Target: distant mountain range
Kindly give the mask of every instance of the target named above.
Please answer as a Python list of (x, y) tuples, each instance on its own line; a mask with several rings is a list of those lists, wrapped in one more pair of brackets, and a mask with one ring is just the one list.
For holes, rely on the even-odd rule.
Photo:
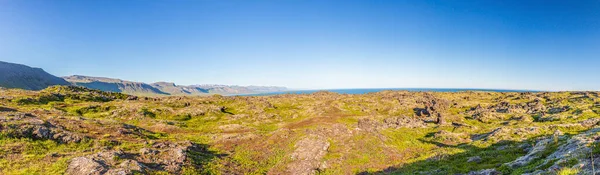
[(117, 92), (134, 95), (152, 96), (175, 95), (187, 95), (234, 94), (240, 94), (261, 93), (287, 91), (286, 87), (266, 86), (247, 86), (225, 85), (197, 85), (183, 86), (168, 82), (158, 82), (149, 84), (140, 82), (136, 82), (110, 78), (75, 75), (60, 78), (52, 75), (39, 68), (33, 68), (28, 66), (0, 61), (0, 87), (11, 88), (17, 88), (31, 90), (40, 90), (53, 85), (72, 85), (85, 87), (104, 91)]
[(272, 92), (285, 91), (288, 89), (284, 87), (266, 86), (246, 86), (224, 85), (197, 85), (183, 86), (168, 82), (158, 82), (150, 84), (122, 80), (109, 78), (84, 76), (78, 75), (71, 76), (63, 77), (63, 78), (74, 85), (97, 89), (105, 91), (118, 92), (135, 95), (196, 95), (219, 94), (242, 94), (257, 93)]

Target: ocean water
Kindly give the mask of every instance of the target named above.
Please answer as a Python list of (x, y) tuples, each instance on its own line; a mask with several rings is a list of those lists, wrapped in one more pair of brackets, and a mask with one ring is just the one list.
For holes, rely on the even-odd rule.
[(514, 90), (492, 89), (467, 89), (445, 88), (376, 88), (372, 89), (334, 89), (312, 90), (295, 90), (276, 92), (263, 93), (251, 94), (238, 94), (238, 96), (265, 96), (269, 95), (288, 94), (307, 94), (314, 93), (320, 91), (326, 91), (333, 92), (341, 94), (363, 94), (383, 91), (388, 90), (401, 91), (424, 92), (452, 92), (471, 91), (475, 91), (498, 92), (536, 92), (538, 91), (524, 90)]

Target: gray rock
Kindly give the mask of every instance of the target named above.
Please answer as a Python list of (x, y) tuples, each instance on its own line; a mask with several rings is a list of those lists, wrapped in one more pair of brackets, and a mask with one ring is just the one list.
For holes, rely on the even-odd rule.
[(473, 162), (478, 163), (482, 161), (481, 157), (477, 156), (472, 156), (474, 157), (469, 157), (467, 161), (467, 162), (471, 163), (469, 162)]
[[(80, 167), (81, 162), (85, 161), (86, 164), (97, 164), (102, 166), (102, 172), (111, 175), (118, 175), (142, 173), (143, 174), (156, 171), (165, 171), (172, 174), (180, 174), (183, 166), (189, 163), (188, 156), (189, 158), (188, 152), (196, 152), (205, 151), (204, 149), (188, 141), (176, 143), (164, 142), (155, 143), (152, 148), (144, 148), (140, 150), (140, 155), (128, 153), (118, 150), (109, 150), (100, 152), (83, 157), (80, 157), (73, 159), (69, 166), (75, 168)], [(72, 169), (70, 172), (81, 173)], [(87, 170), (82, 173), (88, 175)]]
[(540, 157), (539, 153), (545, 150), (548, 144), (554, 143), (552, 138), (547, 138), (539, 141), (533, 147), (526, 155), (522, 156), (511, 162), (506, 163), (504, 164), (511, 168), (516, 168), (521, 167), (526, 165), (532, 161)]
[(79, 157), (72, 159), (66, 170), (65, 174), (72, 175), (99, 175), (104, 174), (107, 170), (107, 168), (101, 164), (89, 158), (85, 157)]
[(30, 114), (20, 114), (5, 120), (6, 121), (1, 124), (5, 127), (0, 127), (0, 131), (4, 132), (7, 136), (17, 138), (22, 138), (45, 139), (53, 140), (62, 143), (75, 143), (79, 142), (85, 138), (84, 136), (65, 130), (61, 127), (40, 119)]
[(501, 175), (502, 173), (498, 171), (497, 171), (494, 169), (484, 169), (486, 170), (473, 171), (468, 173), (468, 175)]
[(146, 165), (141, 164), (138, 162), (134, 160), (126, 160), (119, 164), (119, 167), (128, 170), (130, 170), (138, 172), (145, 172), (146, 167), (144, 166)]
[(579, 124), (582, 124), (580, 125), (587, 128), (598, 125), (599, 122), (600, 124), (600, 118), (592, 118), (579, 122)]
[(405, 116), (400, 116), (398, 117), (393, 117), (384, 119), (383, 122), (367, 118), (361, 119), (358, 122), (358, 128), (368, 131), (375, 131), (380, 129), (395, 128), (395, 129), (400, 128), (426, 128), (427, 124), (422, 120), (417, 118)]

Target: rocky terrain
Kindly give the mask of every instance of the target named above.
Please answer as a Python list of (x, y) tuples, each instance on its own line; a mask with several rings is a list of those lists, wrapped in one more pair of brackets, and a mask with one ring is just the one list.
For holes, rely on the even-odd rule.
[(0, 87), (11, 88), (15, 88), (31, 90), (40, 90), (53, 85), (67, 85), (71, 84), (60, 78), (52, 75), (39, 68), (34, 68), (27, 66), (19, 64), (9, 63), (0, 61)]
[(261, 96), (147, 97), (142, 97), (69, 86), (55, 86), (39, 91), (0, 89), (0, 174), (314, 174), (452, 174), (475, 175), (510, 174), (597, 174), (600, 166), (600, 98), (597, 92), (551, 92), (528, 93), (506, 92), (423, 92), (387, 91), (358, 95), (339, 94), (328, 92), (308, 94)]

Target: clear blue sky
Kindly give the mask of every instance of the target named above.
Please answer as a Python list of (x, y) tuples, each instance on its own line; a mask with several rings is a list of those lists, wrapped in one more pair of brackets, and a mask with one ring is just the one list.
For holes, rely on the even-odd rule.
[(226, 0), (193, 1), (189, 0), (162, 1), (84, 0), (73, 1), (67, 0), (0, 0), (0, 60), (38, 67), (59, 76), (76, 74), (109, 77), (145, 82), (168, 81), (183, 84), (279, 85), (294, 88), (371, 88), (406, 87), (486, 88), (552, 90), (600, 90), (600, 0), (552, 1), (499, 0), (395, 1), (389, 0), (339, 1), (305, 0), (232, 1)]

